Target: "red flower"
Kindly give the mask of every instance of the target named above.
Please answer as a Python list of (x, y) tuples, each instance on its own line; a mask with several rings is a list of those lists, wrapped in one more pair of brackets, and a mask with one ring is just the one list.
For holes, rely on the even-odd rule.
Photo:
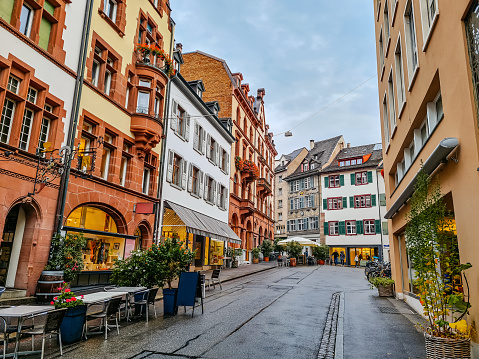
[(65, 288), (65, 293), (71, 292), (71, 289), (67, 288), (66, 290)]
[(81, 299), (85, 298), (84, 297), (84, 295), (81, 295)]
[(56, 300), (59, 298), (57, 297), (52, 298), (55, 300)]
[(54, 305), (54, 302), (52, 300), (50, 304), (53, 305)]
[(65, 302), (69, 303), (70, 301), (71, 303), (71, 299), (66, 299)]
[(72, 297), (71, 300), (72, 301), (76, 301), (77, 300), (76, 297)]

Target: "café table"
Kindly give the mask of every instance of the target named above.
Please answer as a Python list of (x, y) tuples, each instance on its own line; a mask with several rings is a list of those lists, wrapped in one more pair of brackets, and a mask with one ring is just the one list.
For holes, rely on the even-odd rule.
[(126, 292), (125, 311), (125, 316), (128, 322), (129, 318), (129, 313), (128, 309), (130, 302), (130, 298), (136, 293), (147, 290), (147, 288), (145, 287), (111, 287), (107, 289), (105, 289), (106, 292), (121, 293), (119, 292), (123, 293)]
[[(119, 297), (127, 296), (129, 292), (94, 292), (96, 293), (87, 294), (83, 296), (83, 302), (88, 306), (103, 303), (112, 299), (112, 298)], [(89, 333), (85, 333), (85, 338), (87, 334), (98, 334), (101, 332), (87, 332)]]
[(23, 323), (24, 319), (40, 313), (47, 312), (54, 310), (55, 308), (54, 306), (46, 305), (38, 306), (20, 305), (7, 308), (0, 309), (0, 316), (4, 318), (18, 318), (17, 328), (17, 332), (15, 340), (15, 350), (13, 354), (9, 354), (6, 356), (13, 356), (14, 358), (18, 358), (18, 355), (22, 355), (29, 354), (38, 353), (41, 351), (34, 351), (18, 352), (20, 337), (21, 330)]

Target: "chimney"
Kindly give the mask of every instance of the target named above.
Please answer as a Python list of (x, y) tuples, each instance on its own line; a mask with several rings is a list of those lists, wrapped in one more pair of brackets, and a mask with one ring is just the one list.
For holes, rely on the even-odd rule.
[(262, 101), (265, 95), (265, 89), (263, 88), (261, 88), (257, 90), (257, 96), (258, 100), (260, 97)]
[(347, 143), (347, 148), (350, 148), (350, 143)]
[(183, 47), (181, 43), (177, 43), (176, 46), (176, 50), (177, 50), (181, 53), (182, 53), (182, 49)]
[(312, 150), (314, 148), (315, 142), (314, 140), (310, 140), (310, 149)]

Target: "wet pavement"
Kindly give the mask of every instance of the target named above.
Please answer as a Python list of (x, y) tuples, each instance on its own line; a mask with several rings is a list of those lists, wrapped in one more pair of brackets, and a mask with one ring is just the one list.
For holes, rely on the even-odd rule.
[[(308, 266), (280, 268), (271, 268), (275, 263), (248, 265), (236, 269), (224, 270), (222, 274), (223, 289), (207, 289), (203, 315), (200, 306), (196, 308), (193, 318), (189, 307), (186, 312), (181, 307), (177, 316), (170, 318), (162, 318), (162, 300), (156, 304), (158, 319), (151, 315), (149, 323), (139, 319), (129, 323), (122, 322), (119, 336), (113, 329), (105, 342), (102, 335), (92, 336), (86, 341), (64, 347), (64, 358), (139, 358), (201, 358), (210, 359), (231, 358), (235, 359), (250, 358), (371, 358), (375, 359), (394, 358), (425, 358), (424, 341), (422, 334), (415, 329), (414, 324), (422, 319), (403, 302), (377, 296), (377, 290), (371, 290), (362, 269), (324, 266)], [(46, 358), (61, 357), (54, 339), (46, 341)], [(22, 340), (22, 345), (27, 349), (31, 342)], [(259, 270), (256, 274), (247, 274)]]

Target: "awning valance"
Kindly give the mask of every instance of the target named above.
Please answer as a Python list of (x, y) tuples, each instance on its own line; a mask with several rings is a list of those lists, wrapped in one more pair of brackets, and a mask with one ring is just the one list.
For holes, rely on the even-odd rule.
[(187, 228), (188, 232), (209, 237), (215, 238), (237, 244), (241, 244), (241, 240), (233, 230), (227, 224), (216, 219), (205, 215), (201, 213), (182, 206), (170, 201), (164, 201), (182, 220)]

